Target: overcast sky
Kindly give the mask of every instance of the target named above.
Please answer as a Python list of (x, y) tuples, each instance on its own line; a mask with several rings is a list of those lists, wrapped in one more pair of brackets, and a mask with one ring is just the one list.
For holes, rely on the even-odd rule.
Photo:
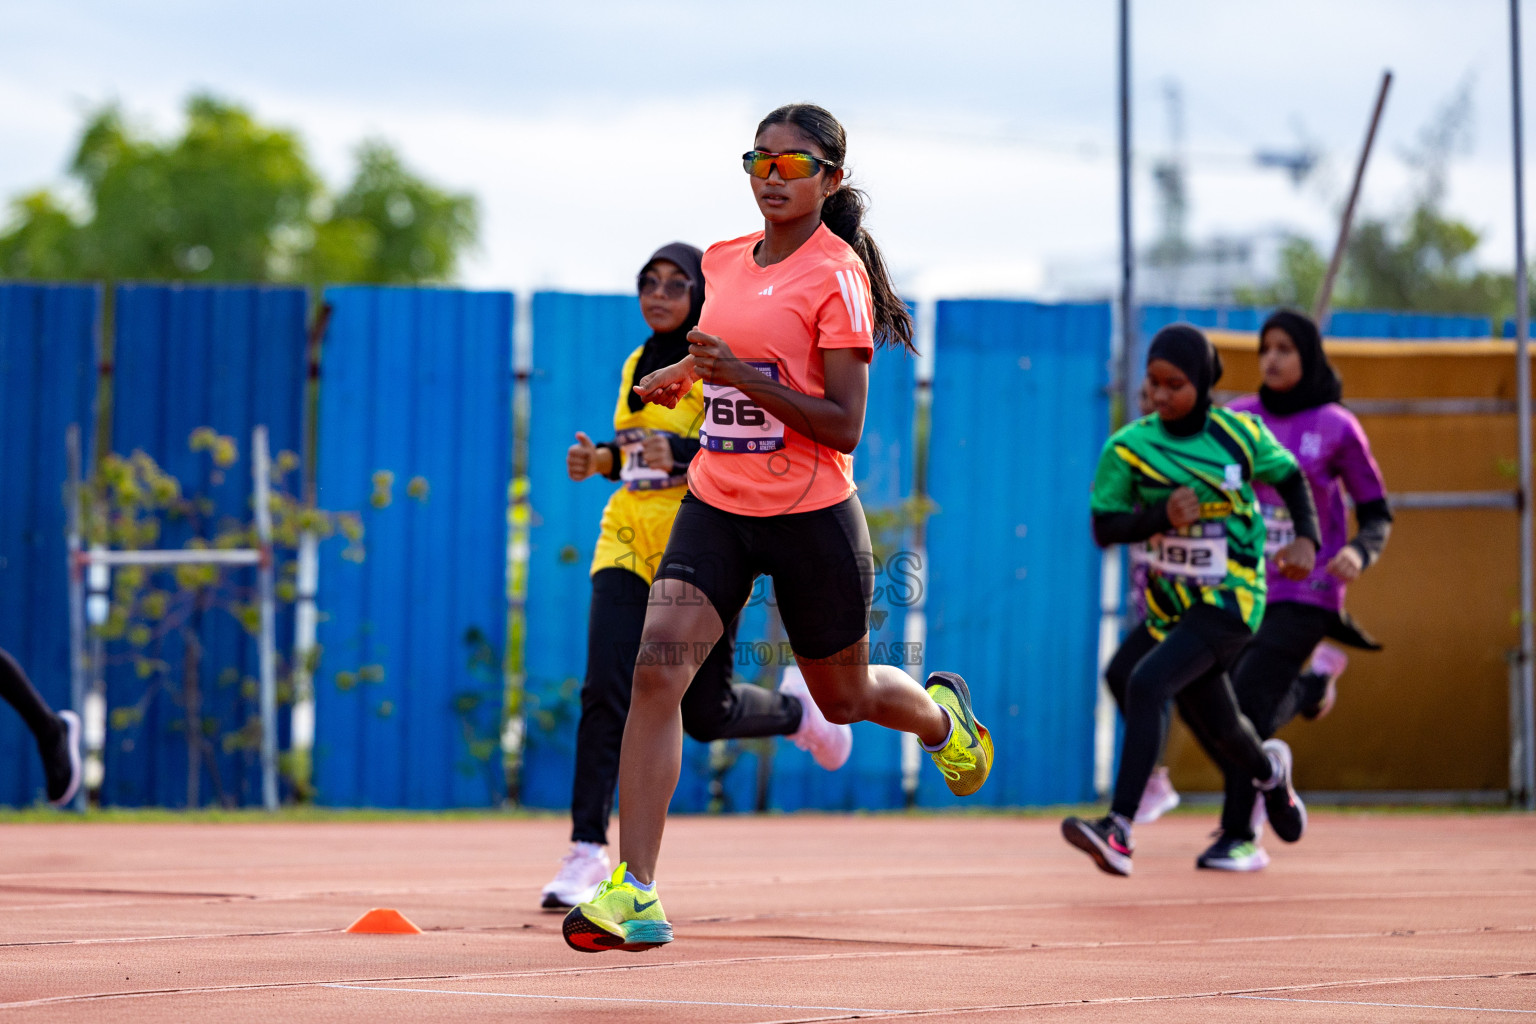
[[(702, 245), (760, 227), (738, 159), (762, 113), (787, 100), (813, 100), (831, 109), (849, 128), (851, 172), (873, 197), (870, 227), (909, 292), (1047, 294), (1060, 274), (1112, 283), (1117, 249), (1115, 5), (1111, 0), (992, 2), (487, 2), (464, 0), (216, 4), (201, 0), (0, 0), (0, 198), (59, 184), (85, 110), (112, 98), (152, 131), (174, 132), (186, 94), (204, 88), (249, 105), (259, 118), (297, 128), (333, 188), (344, 185), (358, 141), (382, 135), (437, 184), (475, 194), (482, 204), (482, 239), (461, 275), (472, 286), (625, 290), (650, 250), (677, 237)], [(1390, 212), (1408, 203), (1411, 173), (1404, 157), (1423, 127), (1466, 80), (1473, 96), (1471, 143), (1454, 164), (1448, 206), (1486, 234), (1480, 262), (1505, 268), (1513, 262), (1507, 5), (1503, 0), (1132, 0), (1136, 223), (1142, 242), (1157, 231), (1149, 167), (1170, 145), (1165, 84), (1176, 79), (1183, 94), (1193, 235), (1291, 228), (1328, 241), (1383, 67), (1397, 75), (1364, 198), (1366, 212)], [(1307, 140), (1329, 158), (1305, 187), (1250, 162), (1256, 148), (1295, 148)]]

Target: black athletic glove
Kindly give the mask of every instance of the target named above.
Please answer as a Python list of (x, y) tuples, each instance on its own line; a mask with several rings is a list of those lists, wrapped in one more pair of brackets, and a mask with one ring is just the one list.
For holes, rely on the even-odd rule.
[(1141, 542), (1173, 528), (1167, 514), (1166, 501), (1159, 501), (1148, 507), (1133, 512), (1115, 513), (1095, 513), (1092, 518), (1094, 538), (1099, 547), (1107, 547), (1117, 544), (1128, 544)]
[(1363, 567), (1368, 568), (1378, 559), (1389, 537), (1393, 518), (1387, 499), (1382, 498), (1356, 505), (1357, 532), (1349, 544), (1361, 555)]
[(621, 451), (614, 441), (607, 441), (596, 444), (595, 448), (606, 449), (610, 452), (610, 471), (604, 476), (611, 481), (619, 481), (621, 477), (623, 456)]
[(1304, 474), (1298, 469), (1273, 486), (1284, 502), (1291, 517), (1297, 538), (1308, 538), (1320, 549), (1320, 532), (1314, 500)]

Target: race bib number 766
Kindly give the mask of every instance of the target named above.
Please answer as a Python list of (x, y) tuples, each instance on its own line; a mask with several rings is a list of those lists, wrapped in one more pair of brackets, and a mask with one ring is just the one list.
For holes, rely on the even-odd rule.
[[(778, 451), (785, 446), (783, 423), (738, 389), (706, 382), (703, 387), (704, 415), (699, 434), (700, 445), (710, 451), (737, 454), (754, 454)], [(779, 381), (778, 366), (772, 362), (746, 361), (754, 368), (775, 382)]]

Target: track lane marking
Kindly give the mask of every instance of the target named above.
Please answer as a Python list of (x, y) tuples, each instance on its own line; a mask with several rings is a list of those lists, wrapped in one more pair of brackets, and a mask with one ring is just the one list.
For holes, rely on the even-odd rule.
[(317, 986), (329, 989), (450, 995), (465, 995), (506, 998), (615, 1003), (631, 1003), (800, 1010), (822, 1010), (864, 1014), (873, 1013), (882, 1014), (906, 1012), (887, 1008), (862, 1008), (831, 1006), (664, 999), (655, 999), (632, 997), (608, 997), (509, 993), (466, 990), (447, 990), (369, 986), (339, 983), (330, 983)]
[(1446, 890), (1404, 893), (1318, 893), (1206, 898), (1202, 897), (1106, 902), (1053, 902), (923, 907), (908, 906), (833, 910), (822, 909), (771, 914), (721, 915), (675, 919), (676, 923), (707, 924), (813, 918), (895, 916), (934, 914), (983, 913), (1071, 910), (1076, 911), (1154, 909), (1189, 907), (1251, 906), (1325, 902), (1381, 900), (1387, 902), (1442, 899), (1461, 900), (1472, 898), (1508, 899), (1521, 897), (1536, 899), (1536, 887), (1515, 890), (1459, 891)]
[(0, 949), (39, 946), (81, 946), (146, 942), (185, 941), (205, 939), (251, 938), (325, 934), (330, 933), (341, 934), (344, 929), (332, 927), (320, 929), (301, 929), (215, 933), (199, 933), (73, 939), (40, 940), (0, 943)]
[[(895, 1019), (960, 1014), (969, 1015), (1033, 1009), (1207, 1000), (1221, 998), (1257, 998), (1269, 994), (1307, 992), (1341, 988), (1456, 981), (1496, 980), (1536, 977), (1536, 971), (1516, 971), (1473, 974), (1367, 978), (1248, 989), (1139, 996), (1121, 996), (1092, 999), (1051, 1000), (1022, 1003), (942, 1007), (908, 1010), (834, 1010), (834, 1012), (858, 1014), (856, 1018), (840, 1017), (796, 1018), (757, 1024), (809, 1024), (813, 1021), (831, 1021), (853, 1019)], [(48, 997), (26, 1001), (0, 1004), (0, 1010), (32, 1008), (63, 1003), (175, 995), (217, 994), (226, 992), (363, 987), (362, 981), (385, 983), (396, 981), (446, 981), (465, 980), (458, 976), (432, 976), (420, 978), (386, 979), (362, 979), (351, 982), (290, 982), (148, 990), (80, 996)], [(402, 991), (396, 988), (382, 988), (386, 991)], [(1274, 999), (1301, 1002), (1305, 1000)]]
[(1263, 1001), (1372, 1007), (1427, 1009), (1481, 1012), (1496, 1012), (1522, 1014), (1536, 1014), (1536, 1009), (1518, 1009), (1435, 1005), (1427, 1004), (1403, 1004), (1379, 1002), (1309, 999), (1252, 995), (1236, 995), (1231, 998)]
[[(1434, 976), (1419, 978), (1364, 979), (1247, 990), (1143, 996), (1129, 996), (1041, 1001), (1028, 1003), (967, 1006), (890, 1012), (878, 1016), (797, 1018), (757, 1022), (753, 1024), (830, 1024), (835, 1021), (852, 1020), (887, 1020), (956, 1015), (974, 1015), (1054, 1008), (1203, 1001), (1221, 997), (1242, 998), (1261, 998), (1256, 994), (1269, 992), (1312, 991), (1330, 988), (1442, 981), (1462, 981), (1536, 977), (1536, 972), (1506, 972), (1490, 974)], [(1277, 999), (1273, 1001), (1304, 1002), (1308, 1000)]]
[[(324, 987), (346, 984), (506, 980), (511, 981), (542, 977), (580, 977), (589, 975), (679, 967), (712, 967), (759, 963), (908, 957), (925, 955), (950, 956), (980, 953), (1023, 953), (1040, 947), (999, 947), (982, 949), (811, 954), (668, 962), (655, 964), (622, 964), (609, 967), (391, 977), (200, 986), (52, 996), (0, 1004), (0, 1010), (26, 1008), (65, 1003), (155, 996)], [(1263, 993), (1313, 991), (1333, 988), (1446, 981), (1536, 977), (1536, 970), (1462, 975), (1445, 975), (1343, 980), (1227, 991), (1149, 996), (1115, 997), (1089, 1001), (1074, 1000), (906, 1011), (872, 1011), (885, 1014), (922, 1015), (939, 1012), (990, 1012), (995, 1010), (1074, 1005), (1084, 1002), (1106, 1003), (1198, 999)]]

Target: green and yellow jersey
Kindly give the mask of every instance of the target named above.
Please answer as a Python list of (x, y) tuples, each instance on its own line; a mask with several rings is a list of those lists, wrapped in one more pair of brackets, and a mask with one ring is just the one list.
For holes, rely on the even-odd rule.
[(704, 410), (701, 380), (671, 408), (647, 402), (637, 412), (630, 409), (628, 400), (635, 368), (644, 346), (636, 348), (625, 361), (613, 421), (622, 485), (611, 497), (603, 512), (601, 531), (589, 572), (616, 567), (634, 572), (650, 583), (664, 550), (681, 500), (686, 491), (686, 469), (678, 466), (670, 473), (647, 468), (640, 453), (641, 442), (649, 435), (659, 433), (681, 437), (697, 437)]
[(1198, 522), (1154, 537), (1147, 542), (1149, 571), (1145, 594), (1148, 630), (1160, 640), (1197, 602), (1232, 611), (1254, 631), (1264, 614), (1266, 587), (1263, 567), (1266, 527), (1251, 482), (1278, 483), (1297, 471), (1299, 464), (1257, 417), (1222, 408), (1211, 408), (1204, 430), (1185, 438), (1169, 433), (1154, 413), (1116, 430), (1105, 445), (1095, 475), (1090, 503), (1093, 513), (1127, 513), (1165, 503), (1176, 487), (1192, 487), (1202, 506)]

